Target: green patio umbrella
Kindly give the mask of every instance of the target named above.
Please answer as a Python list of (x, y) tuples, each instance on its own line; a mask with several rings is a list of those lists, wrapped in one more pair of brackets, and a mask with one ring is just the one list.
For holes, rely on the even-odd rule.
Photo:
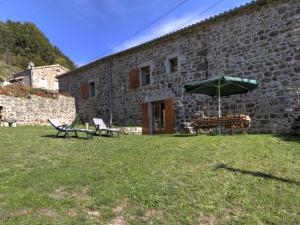
[(255, 89), (258, 85), (258, 81), (253, 79), (248, 79), (236, 77), (222, 76), (202, 81), (198, 83), (189, 85), (185, 85), (185, 92), (188, 93), (195, 93), (207, 95), (212, 97), (217, 96), (218, 96), (219, 101), (219, 105), (218, 112), (220, 118), (221, 116), (221, 98), (222, 96), (226, 96), (246, 93)]

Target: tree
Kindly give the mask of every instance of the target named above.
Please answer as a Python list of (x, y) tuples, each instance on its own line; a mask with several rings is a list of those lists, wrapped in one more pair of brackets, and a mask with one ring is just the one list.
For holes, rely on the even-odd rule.
[(31, 60), (37, 66), (41, 66), (53, 64), (58, 63), (65, 67), (69, 69), (75, 69), (75, 66), (73, 62), (56, 47), (52, 45), (46, 36), (37, 28), (35, 24), (27, 22), (23, 23), (8, 20), (5, 22), (0, 22), (0, 60), (6, 61), (6, 64), (11, 65), (17, 67), (21, 69), (27, 69), (27, 65)]

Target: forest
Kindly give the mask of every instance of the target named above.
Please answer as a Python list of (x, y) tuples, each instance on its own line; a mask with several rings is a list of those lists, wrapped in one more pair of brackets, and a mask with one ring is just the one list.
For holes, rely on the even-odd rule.
[(23, 70), (27, 69), (28, 63), (33, 62), (35, 66), (41, 66), (55, 64), (59, 64), (71, 70), (76, 68), (71, 59), (64, 55), (59, 48), (51, 44), (49, 40), (43, 33), (35, 24), (28, 22), (24, 22), (24, 23), (7, 20), (6, 22), (0, 21), (0, 81), (6, 79), (15, 73)]

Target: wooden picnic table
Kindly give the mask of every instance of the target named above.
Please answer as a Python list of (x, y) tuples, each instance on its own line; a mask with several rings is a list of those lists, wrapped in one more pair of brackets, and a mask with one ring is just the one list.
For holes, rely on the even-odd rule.
[(192, 122), (192, 126), (195, 131), (196, 131), (196, 135), (197, 135), (200, 129), (208, 129), (210, 134), (211, 134), (213, 128), (222, 127), (230, 129), (232, 135), (235, 128), (241, 129), (242, 134), (246, 133), (245, 132), (245, 128), (247, 128), (251, 127), (251, 118), (247, 115), (241, 114), (239, 115), (230, 115), (218, 117), (208, 117), (194, 118)]

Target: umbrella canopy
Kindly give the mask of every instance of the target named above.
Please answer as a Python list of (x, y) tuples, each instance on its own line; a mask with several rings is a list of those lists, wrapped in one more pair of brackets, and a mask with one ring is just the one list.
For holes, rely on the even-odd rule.
[(237, 94), (241, 94), (246, 93), (255, 89), (258, 85), (258, 81), (253, 79), (248, 79), (236, 77), (222, 76), (223, 77), (218, 77), (202, 81), (198, 83), (190, 85), (185, 85), (185, 92), (188, 93), (196, 93), (201, 94), (208, 95), (212, 97), (217, 96), (225, 96)]
[[(221, 116), (221, 96), (225, 96), (246, 93), (255, 89), (258, 85), (258, 81), (253, 79), (248, 79), (236, 77), (222, 76), (202, 81), (196, 84), (190, 85), (185, 85), (185, 92), (190, 93), (195, 93), (207, 95), (212, 97), (217, 96), (219, 101), (218, 106), (218, 113), (219, 119)], [(219, 134), (220, 132), (220, 126), (219, 128)]]

